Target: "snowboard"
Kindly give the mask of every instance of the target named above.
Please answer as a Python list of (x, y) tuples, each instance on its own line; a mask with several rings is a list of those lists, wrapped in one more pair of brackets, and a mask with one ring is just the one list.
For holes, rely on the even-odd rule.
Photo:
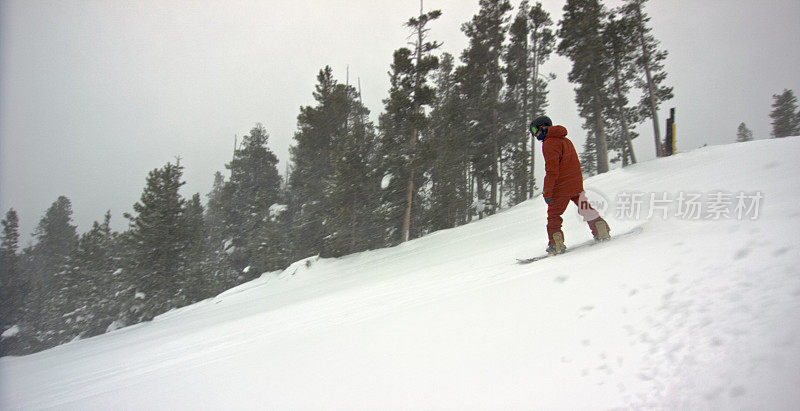
[(627, 237), (641, 233), (643, 230), (643, 226), (638, 226), (621, 234), (614, 235), (612, 234), (611, 238), (607, 240), (598, 242), (594, 240), (592, 240), (585, 242), (573, 247), (568, 247), (565, 251), (560, 254), (551, 255), (549, 254), (544, 254), (539, 256), (528, 258), (517, 258), (517, 264), (528, 264), (545, 259), (545, 258), (552, 257), (595, 245), (612, 241), (616, 239)]

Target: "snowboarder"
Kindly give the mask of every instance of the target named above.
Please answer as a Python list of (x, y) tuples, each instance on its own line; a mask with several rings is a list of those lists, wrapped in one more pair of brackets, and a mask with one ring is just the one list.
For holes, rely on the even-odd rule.
[(602, 241), (610, 239), (610, 229), (607, 223), (589, 203), (584, 191), (581, 167), (577, 153), (571, 141), (566, 138), (567, 132), (566, 128), (560, 125), (553, 126), (551, 119), (545, 115), (535, 119), (530, 125), (530, 132), (536, 139), (543, 142), (542, 149), (545, 160), (545, 175), (543, 191), (543, 197), (548, 206), (548, 215), (547, 224), (548, 242), (547, 253), (551, 255), (563, 253), (566, 249), (564, 242), (564, 235), (561, 228), (563, 222), (562, 215), (571, 201), (577, 205), (581, 216), (588, 225), (596, 241)]

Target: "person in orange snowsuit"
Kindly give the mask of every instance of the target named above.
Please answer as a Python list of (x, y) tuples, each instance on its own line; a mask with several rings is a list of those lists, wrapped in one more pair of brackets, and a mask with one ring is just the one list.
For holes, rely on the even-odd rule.
[(576, 204), (579, 213), (588, 224), (594, 238), (598, 241), (603, 241), (610, 238), (610, 229), (607, 223), (590, 204), (584, 192), (582, 172), (578, 155), (571, 141), (567, 137), (567, 129), (560, 125), (553, 126), (551, 119), (544, 115), (534, 120), (530, 125), (531, 134), (542, 142), (542, 150), (545, 161), (545, 169), (546, 173), (543, 188), (543, 197), (548, 206), (547, 230), (548, 236), (548, 245), (547, 252), (551, 254), (563, 253), (566, 249), (564, 242), (564, 235), (561, 229), (563, 221), (562, 216), (570, 201)]

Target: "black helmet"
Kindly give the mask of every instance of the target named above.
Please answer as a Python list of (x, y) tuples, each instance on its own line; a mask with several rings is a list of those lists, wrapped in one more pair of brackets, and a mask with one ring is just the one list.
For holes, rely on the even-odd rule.
[(543, 126), (547, 126), (548, 127), (553, 125), (551, 120), (549, 117), (545, 116), (541, 116), (537, 118), (531, 123), (531, 127), (532, 126), (539, 128)]

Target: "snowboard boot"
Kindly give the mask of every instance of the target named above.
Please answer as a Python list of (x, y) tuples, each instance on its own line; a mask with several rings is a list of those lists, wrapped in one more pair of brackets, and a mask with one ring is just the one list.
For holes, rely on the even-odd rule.
[(610, 239), (610, 228), (607, 223), (603, 218), (599, 217), (596, 219), (588, 222), (593, 236), (596, 241), (605, 241)]
[(564, 243), (564, 239), (563, 232), (557, 231), (550, 236), (550, 240), (546, 252), (550, 255), (555, 255), (564, 253), (566, 251), (566, 247)]

